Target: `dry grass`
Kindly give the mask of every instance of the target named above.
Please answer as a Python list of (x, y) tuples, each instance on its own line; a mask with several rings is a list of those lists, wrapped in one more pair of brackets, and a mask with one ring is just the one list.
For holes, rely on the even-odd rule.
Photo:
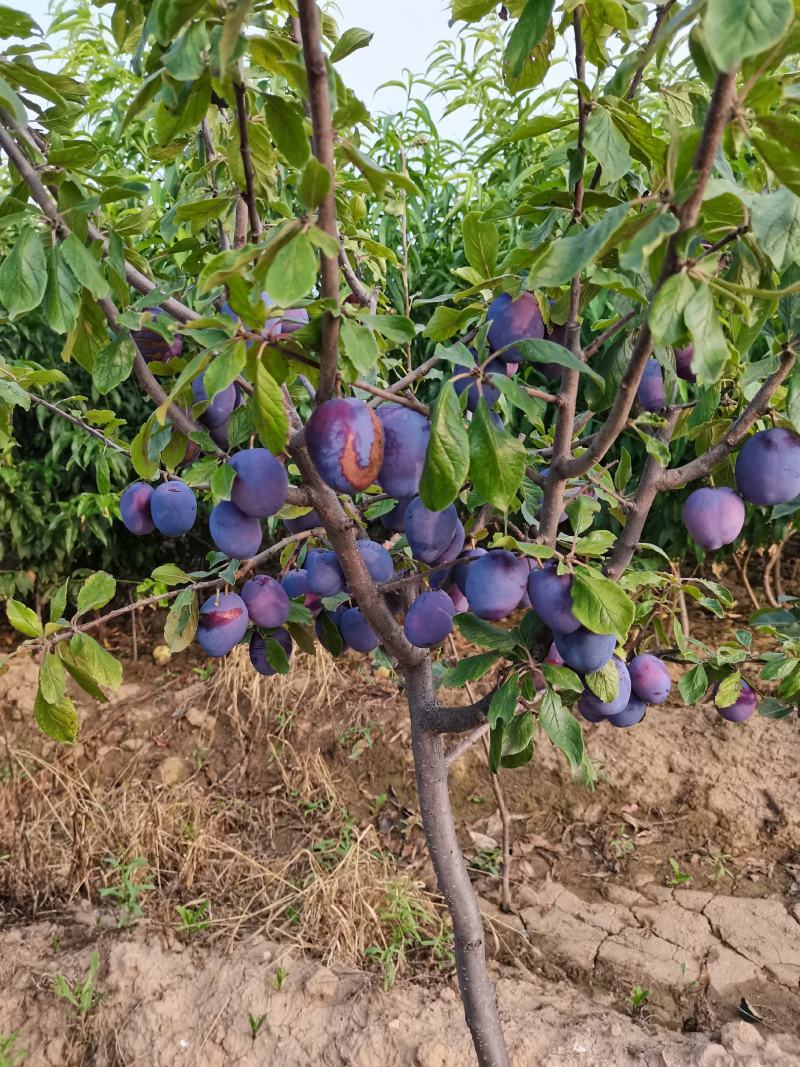
[(65, 904), (87, 898), (97, 905), (100, 890), (119, 880), (107, 862), (109, 856), (126, 863), (145, 856), (148, 867), (136, 871), (136, 880), (154, 884), (141, 900), (146, 924), (177, 927), (176, 906), (209, 901), (210, 926), (203, 936), (229, 941), (254, 932), (286, 938), (326, 958), (363, 966), (366, 951), (402, 970), (406, 944), (445, 943), (441, 909), (411, 872), (400, 870), (393, 854), (384, 850), (371, 821), (358, 825), (349, 814), (330, 769), (317, 747), (300, 747), (291, 727), (296, 718), (330, 718), (353, 680), (328, 656), (296, 657), (290, 675), (266, 680), (253, 673), (242, 650), (224, 661), (208, 689), (208, 712), (218, 720), (214, 743), (241, 747), (244, 759), (232, 761), (234, 769), (245, 765), (249, 752), (261, 778), (256, 782), (230, 772), (209, 786), (200, 774), (181, 784), (168, 786), (152, 780), (152, 768), (132, 757), (123, 771), (104, 781), (99, 759), (82, 768), (63, 751), (30, 740), (6, 752), (13, 779), (0, 789), (0, 908), (29, 915), (63, 912)]

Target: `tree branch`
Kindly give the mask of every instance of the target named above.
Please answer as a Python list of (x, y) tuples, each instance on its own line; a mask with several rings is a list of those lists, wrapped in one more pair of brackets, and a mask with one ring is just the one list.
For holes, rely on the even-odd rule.
[(635, 309), (628, 312), (605, 330), (584, 350), (584, 358), (587, 361), (609, 341), (621, 331), (639, 312)]
[(246, 88), (244, 84), (241, 63), (237, 63), (237, 76), (234, 82), (234, 88), (241, 157), (245, 180), (245, 188), (244, 195), (247, 204), (251, 238), (256, 243), (260, 240), (263, 229), (258, 213), (255, 186), (255, 175), (250, 146), (247, 111)]
[[(337, 243), (337, 255), (329, 256), (320, 250), (321, 280), (321, 296), (338, 306), (339, 296), (338, 234), (335, 198), (336, 176), (333, 151), (333, 131), (328, 88), (328, 75), (326, 59), (322, 49), (320, 26), (320, 13), (315, 0), (299, 0), (298, 9), (304, 58), (308, 81), (313, 137), (314, 154), (329, 174), (329, 188), (318, 210), (318, 225)], [(317, 404), (323, 403), (334, 394), (337, 374), (339, 321), (338, 316), (326, 311), (322, 318), (320, 374), (317, 392)]]
[[(424, 362), (418, 367), (407, 374), (392, 385), (388, 387), (387, 391), (391, 394), (393, 400), (400, 393), (416, 381), (424, 376), (440, 361), (440, 357), (434, 356)], [(370, 402), (368, 405), (373, 407), (378, 406), (380, 402), (380, 398)]]
[[(217, 159), (207, 118), (203, 117), (200, 127), (200, 135), (204, 150), (206, 165), (212, 165)], [(222, 220), (217, 220), (219, 248), (221, 252), (229, 249), (229, 241)], [(218, 188), (212, 173), (209, 185), (210, 191), (213, 198), (218, 196)]]
[(339, 262), (346, 281), (353, 294), (362, 307), (372, 309), (372, 292), (360, 279), (351, 265), (347, 254), (344, 248), (340, 244), (339, 253)]
[(429, 412), (428, 407), (415, 399), (405, 397), (389, 389), (385, 389), (360, 380), (358, 380), (352, 383), (352, 388), (364, 391), (379, 399), (396, 403), (428, 416)]

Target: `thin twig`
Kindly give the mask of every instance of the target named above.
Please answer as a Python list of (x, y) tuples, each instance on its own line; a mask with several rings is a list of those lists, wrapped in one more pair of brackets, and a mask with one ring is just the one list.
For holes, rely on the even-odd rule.
[(244, 84), (241, 62), (237, 66), (237, 75), (234, 81), (234, 91), (236, 103), (236, 110), (239, 134), (240, 151), (245, 181), (245, 189), (244, 193), (248, 211), (251, 238), (256, 243), (260, 240), (263, 230), (258, 212), (255, 185), (255, 173), (250, 146), (247, 111), (246, 88)]

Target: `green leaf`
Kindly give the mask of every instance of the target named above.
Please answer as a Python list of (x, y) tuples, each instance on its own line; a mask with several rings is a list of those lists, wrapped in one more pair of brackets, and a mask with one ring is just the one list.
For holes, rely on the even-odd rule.
[(559, 695), (551, 689), (546, 689), (542, 699), (539, 712), (539, 721), (543, 730), (550, 740), (566, 757), (573, 772), (580, 768), (584, 755), (583, 735), (579, 723), (564, 706)]
[(74, 705), (70, 699), (66, 698), (56, 703), (49, 703), (38, 690), (34, 706), (34, 713), (37, 724), (43, 733), (60, 743), (72, 744), (77, 736), (78, 726), (77, 714)]
[(787, 717), (793, 713), (796, 713), (797, 708), (790, 706), (786, 706), (774, 697), (766, 697), (759, 702), (758, 709), (758, 714), (763, 717), (773, 720), (779, 720)]
[(55, 591), (50, 602), (50, 621), (54, 622), (63, 617), (66, 609), (69, 583), (69, 578)]
[(330, 173), (325, 166), (312, 156), (306, 164), (299, 181), (298, 194), (303, 205), (310, 211), (314, 210), (320, 205), (330, 191), (331, 181)]
[(355, 315), (362, 323), (389, 340), (402, 344), (414, 340), (416, 333), (415, 325), (411, 319), (401, 315), (382, 315), (372, 314), (362, 309), (355, 310)]
[(131, 373), (136, 355), (136, 349), (134, 343), (129, 334), (122, 333), (115, 336), (111, 343), (96, 355), (92, 375), (93, 383), (100, 394), (107, 394), (128, 379)]
[(619, 462), (616, 470), (614, 474), (614, 486), (619, 493), (623, 493), (630, 480), (632, 472), (632, 463), (630, 453), (624, 445), (621, 449)]
[(795, 365), (788, 380), (785, 413), (791, 424), (796, 431), (800, 432), (800, 366)]
[(264, 103), (264, 113), (268, 128), (279, 151), (291, 166), (297, 169), (303, 168), (308, 160), (310, 153), (309, 139), (302, 111), (289, 99), (271, 94), (267, 94), (263, 97)]
[(498, 428), (492, 420), (485, 399), (481, 398), (469, 426), (468, 436), (469, 444), (469, 474), (475, 488), (487, 502), (499, 510), (507, 511), (521, 485), (526, 466), (527, 456), (523, 443), (507, 432)]
[(516, 674), (512, 674), (492, 695), (487, 715), (488, 722), (493, 728), (500, 721), (507, 725), (511, 722), (514, 717), (519, 697), (519, 681)]
[(780, 40), (791, 24), (794, 12), (792, 0), (709, 0), (703, 22), (703, 36), (705, 45), (717, 67), (724, 71), (730, 70), (746, 58), (760, 54)]
[(29, 14), (4, 5), (0, 5), (0, 38), (5, 39), (14, 37), (23, 38), (34, 36), (42, 36), (42, 30)]
[(605, 383), (603, 378), (587, 364), (583, 362), (568, 349), (557, 343), (545, 340), (538, 340), (524, 339), (515, 343), (514, 347), (519, 350), (524, 359), (536, 363), (550, 363), (576, 371), (587, 376), (602, 387)]
[(514, 27), (510, 36), (505, 55), (505, 62), (512, 78), (517, 78), (521, 75), (526, 60), (542, 40), (549, 24), (554, 5), (554, 0), (527, 0), (526, 5)]
[(600, 670), (586, 675), (586, 683), (591, 692), (603, 703), (610, 703), (617, 698), (619, 691), (619, 673), (613, 661), (609, 661)]
[(470, 320), (476, 318), (476, 312), (474, 308), (468, 307), (461, 310), (439, 305), (423, 331), (423, 336), (435, 341), (442, 342), (450, 339), (455, 334), (463, 329)]
[(605, 216), (597, 223), (576, 235), (551, 241), (545, 246), (531, 268), (529, 283), (532, 287), (556, 287), (566, 283), (593, 259), (624, 221), (628, 211), (626, 203), (606, 210)]
[(614, 634), (621, 643), (625, 641), (634, 619), (635, 609), (634, 604), (619, 585), (598, 572), (586, 567), (580, 566), (575, 571), (572, 584), (572, 605), (574, 614), (585, 627), (595, 633), (604, 634)]
[(192, 579), (181, 568), (174, 564), (164, 564), (154, 569), (151, 576), (153, 581), (157, 583), (169, 586), (174, 586), (190, 582)]
[(714, 698), (715, 706), (722, 709), (730, 707), (737, 701), (741, 693), (742, 681), (741, 675), (739, 671), (735, 671), (723, 679), (718, 685)]
[(580, 493), (565, 505), (565, 510), (570, 520), (573, 532), (577, 535), (582, 533), (591, 526), (595, 515), (600, 509), (600, 502), (584, 493)]
[(115, 689), (121, 684), (123, 674), (122, 664), (87, 633), (77, 633), (70, 639), (70, 649), (77, 665), (90, 674), (98, 684)]
[(454, 501), (466, 479), (470, 463), (468, 432), (452, 382), (447, 381), (443, 385), (435, 402), (431, 415), (431, 431), (420, 486), (420, 495), (425, 506), (431, 510), (442, 510)]
[(266, 286), (274, 302), (284, 307), (290, 306), (307, 295), (317, 279), (318, 261), (314, 246), (308, 236), (301, 233), (278, 251), (267, 273)]
[(464, 21), (471, 22), (478, 21), (493, 10), (497, 5), (497, 0), (453, 0), (452, 5), (452, 17), (454, 21)]
[(116, 591), (116, 580), (106, 572), (101, 571), (90, 575), (84, 583), (78, 595), (76, 618), (86, 613), (103, 607), (112, 599)]
[(63, 663), (54, 653), (49, 653), (44, 658), (40, 667), (39, 680), (39, 690), (47, 703), (57, 705), (62, 701), (65, 695), (66, 678)]
[(763, 159), (779, 180), (795, 194), (800, 195), (800, 162), (796, 148), (784, 142), (770, 138), (763, 137), (753, 134), (751, 138), (753, 144)]
[[(585, 145), (601, 166), (603, 180), (608, 183), (613, 183), (623, 176), (631, 169), (632, 161), (627, 140), (613, 120), (608, 110), (601, 105), (597, 105), (591, 110), (585, 133)], [(678, 220), (674, 220), (676, 229)]]
[(8, 255), (0, 266), (0, 302), (7, 309), (9, 318), (13, 320), (38, 307), (44, 297), (47, 284), (47, 268), (45, 255), (39, 234), (33, 226), (27, 226), (20, 234)]
[(63, 257), (61, 244), (56, 244), (47, 253), (47, 283), (44, 304), (48, 324), (56, 333), (67, 334), (75, 327), (80, 301), (80, 285)]
[(350, 27), (341, 36), (330, 53), (330, 61), (335, 63), (357, 50), (368, 46), (373, 38), (374, 34), (367, 30), (356, 27)]
[(695, 706), (706, 692), (709, 684), (707, 674), (703, 664), (698, 664), (680, 678), (678, 686), (682, 699), (687, 706)]
[(8, 599), (6, 603), (6, 612), (8, 620), (12, 627), (28, 637), (36, 638), (43, 636), (43, 628), (40, 618), (34, 611), (23, 604), (13, 599)]
[(288, 442), (289, 430), (289, 422), (281, 388), (267, 368), (265, 360), (257, 360), (256, 367), (254, 398), (254, 419), (257, 434), (266, 447), (275, 455), (279, 455), (285, 451)]
[(481, 220), (481, 212), (475, 211), (465, 215), (462, 226), (464, 253), (469, 264), (482, 278), (489, 278), (494, 275), (497, 262), (497, 257), (499, 245), (499, 235), (497, 226), (494, 222)]
[(692, 337), (694, 352), (692, 365), (700, 385), (711, 384), (719, 379), (729, 359), (730, 354), (727, 341), (723, 332), (710, 288), (705, 285), (699, 285), (684, 310), (684, 319)]
[(151, 459), (149, 454), (150, 428), (150, 422), (144, 424), (132, 441), (130, 455), (132, 464), (137, 474), (145, 480), (152, 480), (158, 472), (159, 468), (158, 461)]
[(27, 125), (28, 118), (25, 108), (19, 96), (4, 78), (0, 78), (0, 102), (11, 114), (20, 125)]
[(251, 8), (251, 0), (229, 0), (226, 6), (223, 21), (223, 29), (219, 41), (219, 64), (221, 71), (225, 72), (228, 65), (236, 53), (242, 31), (244, 27)]
[(534, 427), (542, 427), (543, 402), (529, 395), (525, 389), (513, 378), (501, 373), (493, 373), (488, 376), (492, 382), (500, 391), (511, 405), (517, 408), (525, 413)]
[(448, 669), (443, 676), (442, 685), (449, 688), (458, 688), (470, 682), (476, 681), (483, 677), (497, 661), (499, 657), (496, 652), (488, 652), (466, 657), (459, 661), (455, 666)]
[(752, 229), (762, 250), (771, 260), (778, 271), (782, 272), (800, 259), (800, 198), (787, 188), (781, 188), (774, 192), (762, 194), (752, 201), (750, 221)]
[(211, 477), (210, 482), (210, 487), (214, 503), (230, 500), (232, 488), (236, 475), (234, 470), (228, 463), (217, 467)]
[(684, 272), (669, 278), (660, 288), (654, 299), (648, 315), (648, 323), (654, 339), (658, 342), (672, 345), (680, 341), (684, 333), (684, 310), (695, 293), (695, 288), (691, 280)]
[(580, 694), (584, 688), (583, 682), (579, 676), (568, 667), (553, 664), (543, 663), (540, 668), (546, 680), (552, 688)]
[(95, 299), (101, 299), (109, 295), (110, 289), (108, 282), (101, 272), (98, 262), (90, 251), (76, 234), (72, 233), (63, 242), (61, 246), (63, 256), (70, 269), (82, 286), (89, 290)]
[(176, 600), (168, 613), (164, 632), (165, 642), (174, 654), (183, 651), (190, 646), (195, 637), (198, 625), (199, 613), (198, 599), (195, 590), (185, 589)]
[(625, 270), (641, 273), (646, 269), (650, 255), (678, 229), (678, 219), (672, 214), (667, 212), (654, 216), (633, 238), (620, 252), (619, 257), (620, 266)]
[(454, 620), (460, 631), (467, 641), (478, 646), (500, 652), (509, 651), (515, 647), (516, 641), (512, 634), (470, 614), (464, 613), (456, 616)]
[(285, 651), (275, 638), (265, 635), (264, 640), (264, 644), (266, 657), (271, 666), (278, 674), (285, 675), (289, 673), (289, 662)]
[(534, 719), (530, 712), (526, 712), (513, 718), (503, 731), (501, 753), (500, 766), (511, 769), (523, 766), (530, 762), (533, 757), (533, 751)]
[(377, 363), (380, 353), (376, 339), (372, 330), (355, 322), (347, 317), (341, 317), (340, 322), (339, 340), (342, 352), (358, 371), (363, 375), (367, 374)]

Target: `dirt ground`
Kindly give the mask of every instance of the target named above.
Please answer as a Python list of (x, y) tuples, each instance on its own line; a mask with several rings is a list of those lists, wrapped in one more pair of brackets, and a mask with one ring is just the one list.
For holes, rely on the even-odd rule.
[[(136, 663), (129, 632), (108, 631), (103, 641), (126, 658), (125, 684), (102, 708), (82, 698), (80, 743), (64, 750), (42, 738), (31, 723), (36, 664), (18, 658), (0, 683), (0, 1065), (16, 1063), (2, 1044), (13, 1033), (29, 1064), (327, 1064), (456, 1067), (474, 1062), (456, 993), (446, 920), (436, 892), (418, 821), (406, 716), (392, 679), (365, 660), (296, 656), (288, 679), (256, 680), (239, 655), (205, 678), (204, 662), (190, 654), (163, 662), (158, 617), (152, 614), (138, 625)], [(500, 820), (480, 745), (454, 765), (451, 788), (461, 834), (488, 926), (488, 945), (516, 1067), (544, 1064), (800, 1064), (800, 735), (796, 719), (727, 725), (709, 707), (652, 709), (636, 730), (586, 727), (588, 750), (602, 773), (594, 792), (572, 781), (564, 760), (540, 737), (532, 765), (500, 776), (513, 823), (512, 913), (500, 911)], [(98, 973), (85, 981), (95, 950)]]

